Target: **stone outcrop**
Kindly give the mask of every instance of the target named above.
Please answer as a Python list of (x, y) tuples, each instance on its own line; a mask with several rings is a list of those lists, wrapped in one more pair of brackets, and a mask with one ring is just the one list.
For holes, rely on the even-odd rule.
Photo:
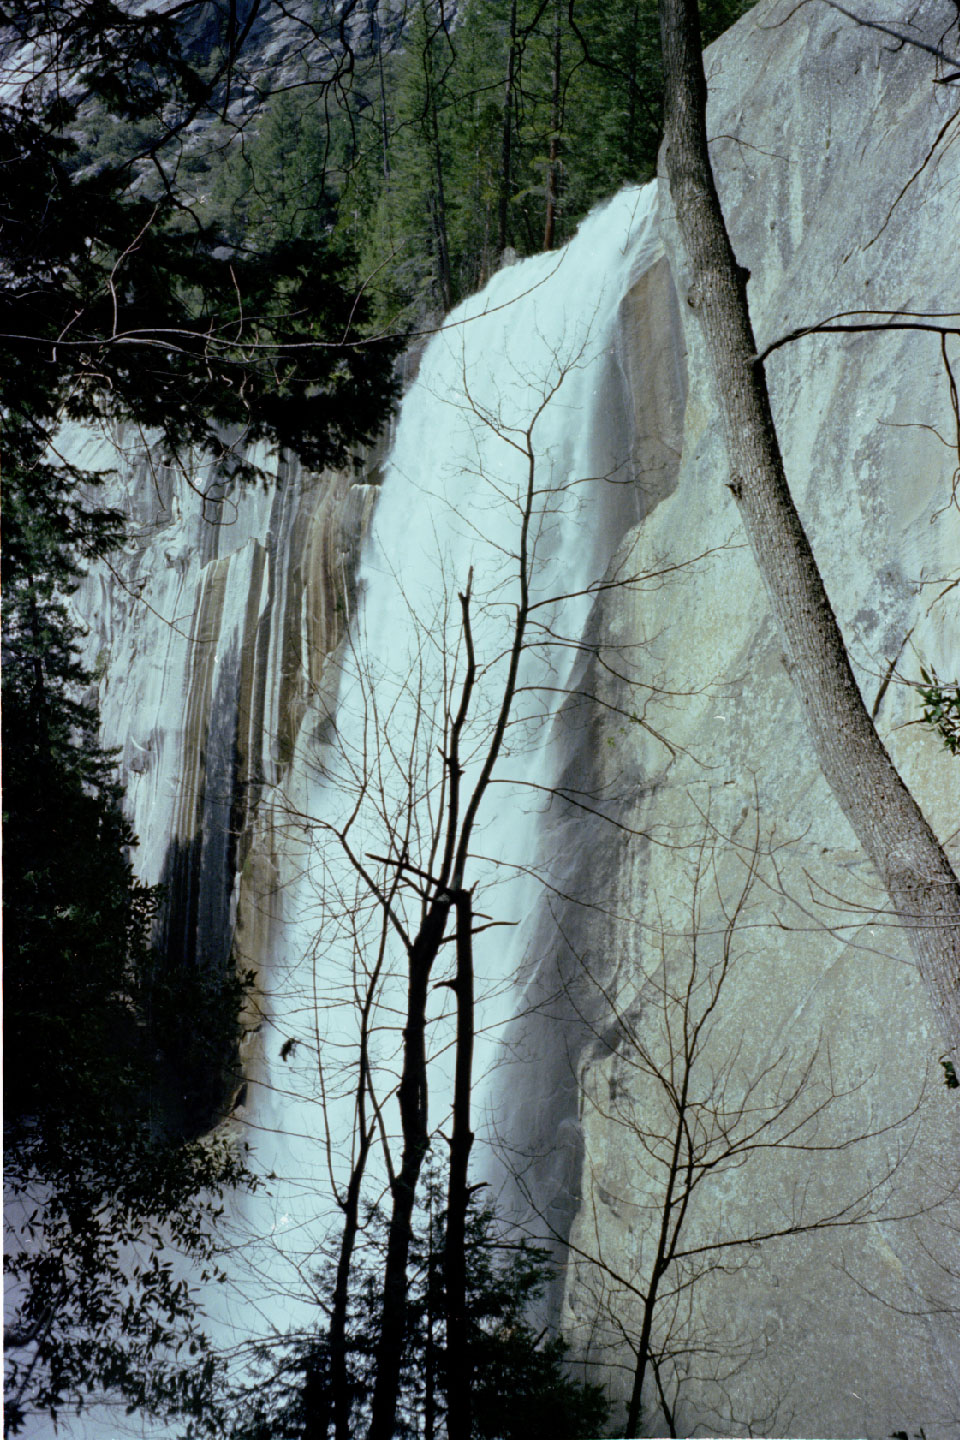
[[(270, 953), (280, 848), (269, 806), (259, 802), (283, 783), (305, 713), (327, 682), (326, 662), (341, 640), (355, 605), (356, 559), (376, 488), (366, 476), (336, 471), (313, 476), (289, 461), (257, 455), (267, 478), (260, 487), (223, 484), (201, 458), (192, 472), (160, 462), (139, 434), (122, 430), (108, 438), (84, 434), (73, 445), (78, 462), (113, 473), (108, 498), (126, 513), (129, 537), (121, 553), (91, 570), (75, 599), (87, 631), (85, 659), (99, 679), (98, 696), (106, 741), (120, 747), (119, 770), (139, 846), (135, 864), (143, 881), (165, 886), (161, 942), (170, 959), (214, 976), (232, 963), (257, 976)], [(255, 1000), (245, 1063), (255, 1065), (257, 1019)]]
[[(664, 1088), (650, 1074), (679, 1059), (680, 1035), (665, 1043), (665, 1013), (677, 1027), (683, 1006), (665, 999), (691, 971), (695, 931), (700, 980), (723, 961), (723, 938), (731, 934), (729, 974), (692, 1081), (698, 1104), (723, 1083), (728, 1104), (774, 1105), (812, 1067), (791, 1111), (795, 1120), (824, 1104), (792, 1141), (706, 1172), (691, 1201), (682, 1249), (804, 1224), (851, 1206), (828, 1229), (690, 1258), (665, 1284), (704, 1275), (660, 1310), (653, 1333), (678, 1434), (955, 1435), (960, 1421), (957, 1210), (949, 1197), (960, 1174), (960, 1110), (937, 1062), (943, 1047), (906, 943), (886, 916), (886, 900), (818, 770), (731, 496), (718, 418), (693, 317), (682, 303), (689, 386), (677, 480), (629, 538), (618, 564), (630, 574), (684, 565), (660, 584), (612, 591), (594, 619), (598, 661), (584, 684), (612, 708), (593, 717), (580, 785), (624, 797), (616, 818), (634, 832), (609, 843), (590, 864), (590, 903), (566, 931), (576, 939), (558, 966), (591, 1035), (577, 1054), (565, 1102), (545, 1120), (575, 1128), (579, 1173), (569, 1198), (571, 1255), (563, 1311), (564, 1332), (593, 1364), (633, 1366), (628, 1343), (639, 1336), (642, 1292), (656, 1246), (665, 1172), (650, 1133), (672, 1134)], [(827, 4), (763, 3), (707, 53), (712, 161), (738, 260), (750, 270), (750, 302), (759, 345), (844, 311), (945, 313), (957, 307), (958, 107), (956, 86), (933, 83), (955, 68), (924, 47), (954, 52), (950, 6), (856, 6), (860, 21)], [(956, 502), (957, 422), (938, 335), (898, 332), (811, 335), (779, 348), (766, 364), (788, 473), (865, 697), (889, 750), (941, 839), (960, 864), (960, 767), (924, 724), (915, 688), (921, 663), (955, 679), (960, 642), (956, 602), (960, 523)], [(662, 233), (678, 294), (686, 294), (665, 184), (660, 187)], [(667, 1433), (652, 1373), (644, 1393), (643, 1433)], [(756, 857), (756, 872), (733, 935), (729, 923)], [(621, 1371), (613, 1383), (627, 1397), (631, 1379)], [(864, 1143), (829, 1150), (853, 1135)]]

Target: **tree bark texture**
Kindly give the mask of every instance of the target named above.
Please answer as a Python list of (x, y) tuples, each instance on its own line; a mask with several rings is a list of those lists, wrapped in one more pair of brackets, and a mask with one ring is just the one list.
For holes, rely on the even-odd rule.
[(344, 1226), (339, 1253), (329, 1333), (330, 1339), (330, 1361), (335, 1440), (350, 1440), (350, 1386), (347, 1362), (347, 1343), (346, 1328), (352, 1260), (359, 1228), (359, 1211), (360, 1191), (369, 1143), (369, 1134), (364, 1130), (362, 1137), (363, 1165), (357, 1164), (352, 1171), (344, 1204)]
[(696, 0), (659, 0), (665, 84), (665, 129), (662, 156), (692, 283), (685, 298), (700, 322), (723, 423), (730, 468), (729, 482), (771, 602), (792, 680), (802, 706), (821, 768), (839, 804), (887, 889), (896, 918), (910, 937), (920, 972), (950, 1052), (960, 1053), (960, 885), (950, 863), (883, 746), (860, 695), (833, 610), (787, 484), (763, 368), (759, 360), (748, 309), (746, 272), (737, 264), (723, 218), (707, 150), (706, 89)]
[(546, 201), (543, 249), (548, 252), (554, 247), (559, 196), (559, 135), (561, 123), (561, 82), (562, 38), (560, 5), (558, 0), (554, 25), (551, 106), (551, 126), (546, 177)]
[[(332, 1397), (335, 1440), (351, 1440), (351, 1388), (347, 1357), (347, 1322), (353, 1257), (360, 1226), (360, 1209), (361, 1191), (373, 1137), (373, 1126), (367, 1116), (367, 1090), (369, 1075), (369, 1042), (370, 1020), (379, 968), (379, 962), (372, 983), (369, 987), (362, 1006), (359, 1069), (356, 1091), (356, 1122), (357, 1150), (345, 1195), (341, 1203), (344, 1217), (329, 1330), (330, 1360), (330, 1389)], [(327, 1427), (321, 1432), (326, 1440)]]
[(407, 1268), (416, 1190), (429, 1143), (427, 1085), (426, 1018), (429, 980), (442, 940), (452, 902), (434, 899), (410, 948), (408, 964), (408, 992), (401, 1078), (398, 1093), (403, 1142), (401, 1166), (392, 1183), (392, 1210), (388, 1233), (381, 1324), (368, 1440), (393, 1440), (394, 1435), (407, 1316)]
[(446, 1308), (447, 1364), (447, 1440), (472, 1440), (472, 1376), (467, 1312), (466, 1225), (470, 1194), (468, 1178), (469, 1159), (474, 1137), (471, 1128), (471, 1101), (475, 1028), (474, 973), (472, 946), (473, 914), (471, 893), (465, 889), (456, 893), (456, 979), (457, 1029), (444, 1268)]
[[(689, 1167), (687, 1189), (683, 1188), (680, 1176), (685, 1157), (689, 1163), (690, 1128), (691, 1117), (688, 1107), (691, 1072), (691, 1059), (689, 1050), (684, 1058), (682, 1081), (676, 1104), (677, 1116), (673, 1144), (662, 1207), (656, 1257), (652, 1268), (644, 1301), (641, 1332), (637, 1347), (633, 1384), (624, 1433), (625, 1438), (636, 1435), (640, 1427), (642, 1394), (647, 1367), (650, 1361), (650, 1346), (660, 1284), (672, 1260), (682, 1228), (689, 1200)], [(678, 1184), (681, 1192), (677, 1196)]]

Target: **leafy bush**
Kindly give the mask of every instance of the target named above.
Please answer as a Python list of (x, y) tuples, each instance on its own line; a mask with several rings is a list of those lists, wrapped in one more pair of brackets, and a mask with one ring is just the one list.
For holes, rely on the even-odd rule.
[(960, 753), (960, 684), (943, 684), (932, 666), (929, 670), (921, 666), (920, 670), (924, 684), (918, 687), (920, 696), (924, 703), (922, 721), (938, 733), (945, 748), (953, 755)]

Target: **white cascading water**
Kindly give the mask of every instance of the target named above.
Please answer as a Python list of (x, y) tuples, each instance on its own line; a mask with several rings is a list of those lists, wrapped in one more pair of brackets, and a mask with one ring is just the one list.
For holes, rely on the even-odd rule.
[[(445, 717), (458, 701), (465, 660), (459, 594), (468, 590), (479, 679), (462, 748), (464, 796), (470, 795), (500, 701), (517, 598), (519, 526), (531, 459), (534, 467), (528, 574), (533, 610), (505, 744), (477, 820), (466, 883), (475, 886), (475, 910), (496, 923), (477, 938), (478, 1038), (474, 1113), (476, 1173), (485, 1169), (485, 1114), (498, 1110), (496, 1048), (530, 968), (525, 946), (550, 860), (537, 838), (538, 815), (557, 771), (550, 730), (570, 679), (595, 591), (625, 530), (642, 515), (631, 460), (618, 311), (634, 280), (659, 257), (654, 185), (625, 191), (590, 216), (566, 248), (509, 266), (455, 311), (424, 351), (418, 376), (406, 395), (361, 563), (358, 609), (324, 695), (316, 695), (282, 782), (262, 798), (278, 850), (279, 894), (262, 898), (270, 917), (271, 954), (259, 957), (265, 993), (260, 1055), (237, 1115), (264, 1183), (254, 1195), (231, 1200), (229, 1279), (206, 1296), (209, 1332), (220, 1350), (317, 1328), (317, 1272), (339, 1235), (333, 1186), (342, 1187), (351, 1158), (359, 999), (381, 954), (382, 912), (368, 881), (389, 885), (399, 843), (414, 868), (436, 869), (429, 845), (438, 817)], [(190, 636), (161, 618), (193, 605), (183, 597), (216, 573), (225, 585), (218, 642), (199, 659), (216, 674), (239, 663), (251, 584), (270, 508), (262, 497), (236, 513), (234, 555), (209, 572), (197, 547), (203, 515), (164, 533), (159, 583), (185, 585), (167, 604), (160, 591), (126, 635), (101, 701), (107, 742), (151, 751), (151, 766), (129, 765), (128, 800), (141, 840), (137, 867), (155, 883), (178, 820), (169, 807), (180, 783), (174, 742), (186, 730), (175, 675), (197, 664)], [(406, 955), (388, 932), (372, 1018), (373, 1081), (386, 1132), (395, 1142), (399, 1128), (392, 1092), (399, 1072)], [(430, 1126), (444, 1131), (450, 1102), (451, 990), (432, 990)], [(93, 1407), (72, 1431), (86, 1437), (177, 1434), (180, 1430)], [(86, 608), (110, 635), (110, 580), (93, 575)], [(368, 1170), (366, 1201), (382, 1200), (386, 1171), (376, 1148)], [(414, 930), (419, 899), (409, 886), (394, 901)], [(449, 979), (452, 963), (442, 951), (435, 981)], [(359, 876), (339, 838), (347, 827), (351, 855), (368, 877)], [(206, 504), (191, 491), (183, 501), (189, 512)], [(40, 1420), (37, 1437), (54, 1432)]]
[[(234, 1339), (316, 1323), (308, 1285), (338, 1224), (331, 1182), (343, 1188), (352, 1154), (359, 1009), (384, 946), (373, 1017), (374, 1086), (394, 1142), (399, 1128), (390, 1097), (399, 1073), (406, 958), (370, 886), (388, 890), (401, 846), (411, 867), (436, 873), (431, 845), (440, 813), (445, 721), (458, 702), (465, 661), (459, 596), (470, 586), (470, 613), (480, 679), (464, 746), (466, 797), (485, 755), (503, 688), (519, 584), (518, 550), (523, 498), (533, 455), (535, 499), (531, 516), (529, 582), (534, 609), (504, 749), (478, 816), (467, 883), (476, 885), (475, 909), (495, 922), (476, 945), (479, 1011), (475, 1124), (483, 1138), (482, 1110), (496, 1101), (495, 1058), (498, 1034), (512, 1015), (524, 965), (524, 926), (539, 900), (537, 816), (555, 776), (549, 730), (565, 692), (594, 594), (624, 529), (641, 517), (622, 427), (608, 420), (624, 399), (618, 356), (618, 309), (632, 282), (659, 254), (653, 185), (624, 192), (588, 218), (566, 249), (508, 267), (454, 312), (425, 350), (417, 379), (406, 395), (362, 562), (359, 610), (341, 658), (335, 720), (320, 697), (304, 728), (293, 780), (273, 803), (293, 879), (282, 897), (282, 939), (271, 960), (263, 1035), (266, 1072), (251, 1084), (247, 1112), (259, 1168), (278, 1177), (236, 1217), (260, 1295), (245, 1264), (238, 1273), (229, 1317)], [(450, 1099), (451, 991), (434, 989), (431, 1020), (431, 1126), (444, 1131)], [(413, 933), (419, 901), (409, 885), (392, 899)], [(383, 1195), (383, 1158), (371, 1159), (367, 1200)], [(441, 955), (436, 982), (450, 978), (450, 962)]]

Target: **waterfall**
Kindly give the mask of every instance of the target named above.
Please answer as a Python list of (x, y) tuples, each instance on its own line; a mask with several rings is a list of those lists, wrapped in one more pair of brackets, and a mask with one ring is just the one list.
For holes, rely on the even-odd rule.
[[(442, 754), (466, 665), (461, 602), (467, 592), (479, 680), (463, 744), (463, 794), (469, 796), (483, 761), (504, 687), (511, 630), (519, 594), (518, 539), (531, 466), (535, 499), (529, 519), (530, 628), (503, 750), (479, 812), (468, 876), (485, 931), (477, 939), (479, 1022), (475, 1115), (497, 1107), (496, 1051), (532, 962), (527, 947), (550, 856), (541, 853), (537, 824), (557, 775), (553, 720), (565, 698), (596, 589), (625, 530), (639, 519), (617, 314), (632, 280), (658, 256), (654, 186), (625, 192), (587, 219), (566, 249), (512, 265), (453, 313), (425, 350), (417, 378), (405, 398), (360, 567), (360, 607), (331, 672), (312, 698), (288, 781), (272, 798), (272, 824), (286, 859), (265, 989), (261, 1071), (253, 1076), (245, 1111), (260, 1169), (277, 1177), (247, 1207), (241, 1222), (244, 1247), (263, 1283), (255, 1306), (248, 1274), (238, 1275), (232, 1323), (266, 1332), (312, 1321), (303, 1279), (315, 1271), (337, 1215), (330, 1188), (344, 1185), (350, 1159), (360, 1001), (384, 946), (374, 1013), (374, 1085), (390, 1136), (399, 1131), (391, 1096), (399, 1071), (406, 959), (376, 897), (389, 892), (402, 848), (409, 878), (436, 870), (435, 836), (444, 801)], [(449, 1113), (450, 967), (442, 955), (431, 1002), (431, 1127), (442, 1132)], [(413, 882), (396, 888), (391, 904), (409, 922), (420, 902)], [(371, 1162), (370, 1198), (384, 1188), (383, 1162)]]
[[(827, 1074), (810, 1067), (813, 1146), (747, 1146), (699, 1178), (675, 1269), (653, 1328), (671, 1425), (648, 1392), (645, 1428), (691, 1433), (942, 1434), (960, 1410), (956, 1341), (959, 1119), (926, 990), (875, 877), (823, 780), (730, 488), (728, 458), (698, 326), (672, 286), (685, 270), (670, 220), (656, 240), (652, 191), (631, 190), (590, 217), (566, 249), (507, 267), (432, 338), (401, 409), (390, 456), (375, 455), (365, 474), (306, 474), (289, 458), (257, 457), (278, 483), (240, 490), (195, 466), (152, 466), (132, 429), (120, 436), (119, 480), (96, 497), (127, 512), (131, 537), (77, 593), (107, 746), (116, 746), (143, 880), (170, 880), (178, 943), (200, 966), (239, 962), (258, 974), (241, 1090), (225, 1125), (250, 1142), (260, 1190), (228, 1198), (228, 1281), (204, 1295), (213, 1346), (236, 1353), (323, 1325), (315, 1278), (341, 1219), (332, 1192), (347, 1172), (357, 1020), (352, 980), (380, 954), (380, 910), (368, 882), (392, 883), (399, 854), (384, 819), (404, 820), (405, 863), (427, 870), (443, 775), (443, 717), (465, 674), (460, 594), (466, 594), (483, 678), (471, 712), (469, 787), (502, 685), (504, 638), (517, 597), (516, 520), (529, 422), (536, 477), (532, 620), (512, 723), (473, 836), (469, 882), (490, 925), (476, 940), (480, 997), (473, 1172), (506, 1209), (527, 1197), (500, 1180), (520, 1156), (531, 1208), (570, 1255), (547, 1318), (621, 1407), (630, 1378), (664, 1193), (650, 1143), (665, 1135), (659, 1080), (643, 1072), (642, 1037), (662, 1045), (668, 966), (728, 939), (736, 966), (697, 1058), (698, 1096), (751, 1127), (771, 1094), (792, 1104), (792, 1069), (821, 1053)], [(865, 698), (891, 757), (957, 863), (957, 762), (922, 715), (919, 666), (955, 680), (958, 529), (950, 383), (955, 341), (888, 327), (873, 337), (821, 332), (815, 322), (871, 304), (942, 317), (953, 304), (944, 245), (960, 150), (945, 143), (951, 87), (933, 84), (944, 35), (897, 47), (823, 6), (777, 25), (763, 6), (718, 41), (709, 54), (712, 155), (733, 247), (750, 270), (750, 319), (764, 344), (795, 335), (765, 366), (784, 465)], [(374, 1031), (375, 1089), (393, 1136), (404, 954), (388, 935)], [(451, 962), (442, 950), (431, 995), (431, 1123), (440, 1155), (449, 1114)], [(59, 1418), (58, 1435), (183, 1434), (108, 1404)], [(819, 1213), (853, 1218), (761, 1245), (750, 1237)], [(730, 906), (754, 860), (757, 878), (734, 938)], [(367, 1200), (384, 1201), (385, 1173), (379, 1153), (368, 1169)], [(89, 435), (70, 458), (111, 466)], [(338, 838), (348, 823), (359, 876)], [(30, 1437), (54, 1437), (53, 1423), (39, 1416)]]
[[(340, 1217), (332, 1194), (349, 1167), (357, 1032), (356, 990), (380, 951), (382, 912), (370, 887), (395, 877), (399, 824), (408, 864), (427, 872), (441, 793), (445, 721), (462, 685), (465, 657), (460, 594), (467, 594), (479, 677), (462, 748), (464, 794), (474, 785), (504, 686), (505, 652), (518, 597), (518, 526), (532, 464), (534, 502), (529, 518), (530, 623), (504, 746), (477, 817), (467, 877), (484, 930), (476, 940), (479, 1027), (474, 1110), (476, 1172), (490, 1167), (489, 1139), (505, 1097), (497, 1070), (505, 1031), (535, 964), (536, 911), (552, 866), (569, 864), (544, 846), (540, 823), (562, 761), (555, 734), (596, 590), (624, 532), (642, 517), (630, 389), (637, 358), (624, 354), (620, 307), (634, 280), (659, 258), (654, 186), (626, 190), (589, 217), (566, 248), (509, 266), (453, 313), (424, 349), (417, 377), (404, 398), (380, 488), (282, 466), (275, 485), (242, 492), (205, 473), (186, 479), (144, 457), (140, 436), (73, 437), (79, 460), (118, 471), (114, 500), (129, 516), (131, 540), (108, 569), (93, 567), (76, 600), (88, 632), (85, 659), (97, 673), (105, 743), (120, 746), (128, 807), (141, 841), (136, 864), (145, 882), (169, 884), (173, 941), (199, 965), (221, 966), (231, 931), (240, 960), (258, 972), (260, 1011), (231, 1125), (249, 1145), (260, 1188), (229, 1201), (227, 1282), (203, 1293), (214, 1345), (223, 1350), (317, 1326), (316, 1279)], [(398, 1074), (404, 954), (388, 935), (374, 1017), (374, 1083), (388, 1134), (399, 1131), (391, 1092)], [(451, 967), (442, 952), (431, 1001), (431, 1127), (442, 1132), (449, 1114)], [(176, 1430), (92, 1406), (77, 1424), (83, 1436), (165, 1435)], [(370, 1161), (368, 1200), (383, 1194), (385, 1168), (379, 1157)], [(410, 919), (419, 901), (408, 886), (394, 902)], [(376, 504), (358, 562), (352, 556), (375, 494)], [(350, 849), (364, 880), (338, 838), (349, 821)]]

